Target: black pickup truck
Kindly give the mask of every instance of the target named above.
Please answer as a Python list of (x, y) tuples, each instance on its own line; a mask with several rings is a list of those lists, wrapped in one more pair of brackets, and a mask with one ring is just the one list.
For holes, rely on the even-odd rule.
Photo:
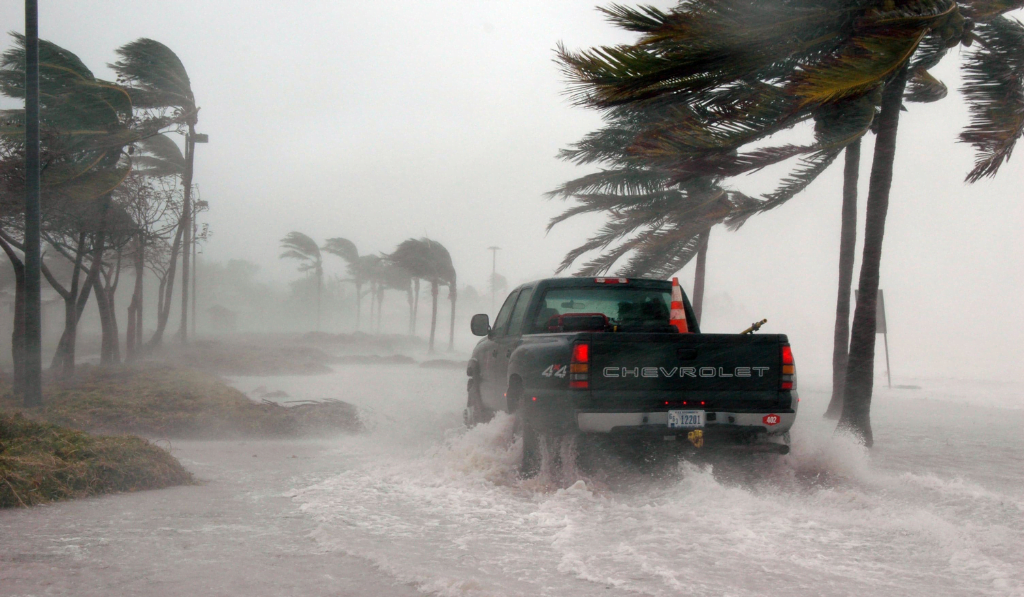
[(468, 364), (468, 400), (465, 415), (467, 426), (488, 421), (497, 410), (513, 413), (523, 439), (523, 472), (530, 475), (539, 465), (540, 435), (572, 433), (608, 434), (628, 439), (682, 440), (699, 449), (706, 443), (761, 445), (783, 454), (788, 451), (788, 432), (794, 421), (798, 404), (795, 367), (787, 336), (776, 334), (702, 334), (689, 302), (683, 295), (686, 326), (672, 325), (670, 318), (672, 283), (664, 280), (612, 278), (553, 278), (524, 284), (510, 293), (491, 326), (485, 313), (472, 318), (472, 333), (482, 337)]

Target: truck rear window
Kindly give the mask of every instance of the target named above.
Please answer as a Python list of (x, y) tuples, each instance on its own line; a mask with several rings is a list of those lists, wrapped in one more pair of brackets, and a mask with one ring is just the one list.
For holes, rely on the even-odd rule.
[[(559, 316), (576, 314), (581, 317), (585, 314), (602, 315), (607, 318), (607, 331), (643, 331), (662, 332), (677, 331), (669, 324), (670, 316), (671, 293), (667, 290), (621, 287), (610, 288), (594, 287), (558, 288), (548, 289), (543, 296), (539, 310), (533, 319), (528, 333), (542, 333), (563, 331), (560, 322), (565, 323), (567, 319)], [(593, 327), (600, 318), (587, 317), (587, 325)], [(588, 331), (599, 331), (588, 327)]]

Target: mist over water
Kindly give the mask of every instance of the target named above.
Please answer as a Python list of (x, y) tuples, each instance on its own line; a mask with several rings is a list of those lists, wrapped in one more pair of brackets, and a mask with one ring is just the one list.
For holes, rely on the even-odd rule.
[[(804, 382), (801, 414), (793, 431), (793, 452), (787, 456), (707, 454), (690, 462), (665, 453), (647, 462), (613, 454), (592, 465), (522, 481), (515, 472), (521, 446), (513, 439), (511, 418), (500, 414), (490, 423), (466, 431), (459, 422), (464, 380), (460, 371), (382, 367), (338, 368), (330, 375), (314, 377), (234, 378), (239, 389), (284, 389), (294, 399), (329, 397), (340, 391), (361, 408), (371, 432), (342, 440), (336, 450), (339, 472), (289, 493), (299, 510), (319, 523), (311, 536), (323, 550), (363, 557), (386, 573), (425, 592), (446, 595), (589, 595), (600, 589), (604, 594), (861, 595), (866, 593), (912, 595), (1016, 595), (1024, 588), (1024, 442), (1019, 436), (1024, 410), (972, 406), (964, 388), (876, 391), (876, 448), (871, 451), (833, 432), (834, 424), (820, 418), (828, 399), (827, 386)], [(1016, 389), (1008, 384), (991, 392), (990, 400)]]

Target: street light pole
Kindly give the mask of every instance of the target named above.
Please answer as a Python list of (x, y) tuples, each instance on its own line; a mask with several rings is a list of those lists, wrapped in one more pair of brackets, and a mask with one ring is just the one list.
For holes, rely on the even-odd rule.
[(23, 339), (24, 403), (28, 407), (42, 405), (41, 374), (42, 369), (41, 354), (40, 253), (40, 150), (39, 127), (39, 71), (38, 6), (37, 0), (25, 0), (26, 67), (25, 123), (26, 175), (24, 254)]
[(486, 249), (492, 251), (492, 273), (491, 280), (492, 302), (492, 312), (496, 305), (496, 257), (497, 251), (501, 250), (500, 247), (492, 246)]

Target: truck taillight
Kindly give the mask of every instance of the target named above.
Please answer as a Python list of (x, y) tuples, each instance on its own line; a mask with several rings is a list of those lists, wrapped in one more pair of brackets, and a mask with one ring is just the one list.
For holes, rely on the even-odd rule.
[(570, 364), (569, 387), (575, 389), (589, 389), (589, 344), (584, 342), (580, 342), (573, 345), (572, 355)]
[(781, 381), (780, 390), (794, 390), (796, 387), (796, 375), (795, 362), (792, 351), (791, 346), (787, 344), (781, 346), (782, 373), (780, 379)]

